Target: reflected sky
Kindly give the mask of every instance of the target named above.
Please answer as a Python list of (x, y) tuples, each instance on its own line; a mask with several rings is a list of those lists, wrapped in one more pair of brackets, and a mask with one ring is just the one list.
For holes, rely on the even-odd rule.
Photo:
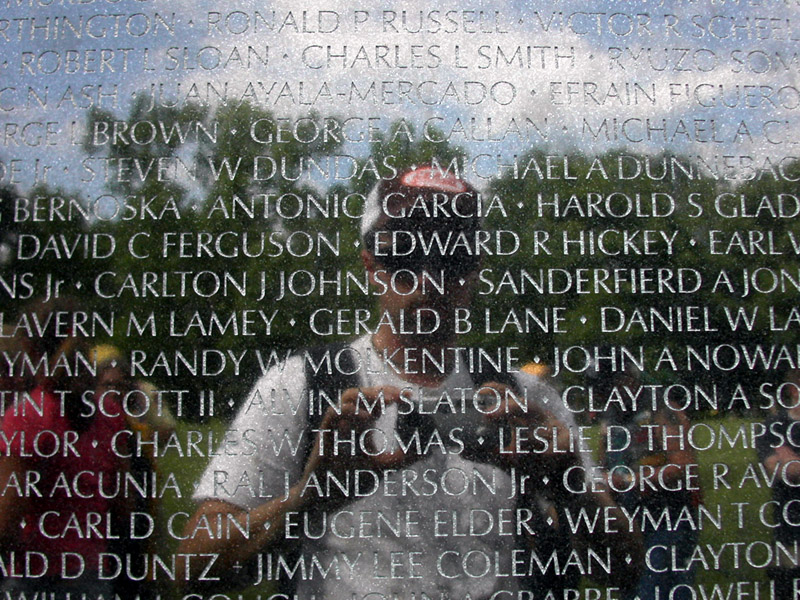
[[(554, 152), (578, 151), (599, 153), (615, 147), (638, 153), (673, 152), (719, 160), (724, 155), (780, 158), (795, 155), (798, 136), (800, 5), (795, 0), (604, 2), (509, 2), (481, 0), (467, 5), (447, 2), (434, 8), (429, 1), (386, 2), (374, 9), (343, 1), (262, 3), (135, 0), (80, 2), (5, 0), (0, 15), (0, 121), (3, 127), (0, 161), (58, 158), (67, 168), (57, 180), (68, 187), (87, 189), (87, 170), (79, 168), (85, 111), (99, 106), (122, 118), (138, 95), (146, 94), (152, 106), (194, 103), (209, 106), (250, 102), (287, 119), (288, 126), (312, 113), (349, 120), (342, 132), (348, 154), (365, 156), (371, 129), (385, 131), (400, 118), (413, 125), (415, 137), (461, 146), (471, 158), (481, 153), (507, 158), (535, 147)], [(37, 173), (27, 161), (14, 178), (28, 186)], [(151, 128), (143, 127), (140, 139), (147, 140)], [(4, 182), (12, 178), (8, 164)], [(105, 136), (94, 137), (101, 147)]]

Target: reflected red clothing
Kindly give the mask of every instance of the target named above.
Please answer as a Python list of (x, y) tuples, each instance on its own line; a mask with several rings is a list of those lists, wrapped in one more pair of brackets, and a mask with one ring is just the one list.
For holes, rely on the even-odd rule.
[[(84, 431), (76, 432), (66, 416), (61, 414), (60, 399), (55, 394), (38, 387), (31, 394), (34, 399), (42, 402), (42, 415), (38, 414), (31, 406), (25, 406), (24, 415), (8, 411), (3, 419), (0, 440), (0, 453), (23, 458), (28, 469), (37, 471), (41, 476), (35, 487), (41, 498), (31, 492), (25, 499), (24, 528), (20, 524), (18, 550), (40, 552), (48, 557), (48, 575), (58, 576), (61, 571), (62, 552), (77, 553), (84, 558), (86, 571), (97, 571), (99, 553), (107, 551), (109, 542), (106, 528), (115, 507), (125, 504), (123, 498), (103, 498), (99, 493), (100, 472), (106, 480), (103, 488), (108, 496), (114, 494), (117, 474), (127, 470), (127, 461), (111, 452), (111, 438), (126, 427), (125, 417), (96, 416)], [(97, 517), (88, 513), (100, 514), (100, 523), (93, 532), (86, 522), (96, 523)], [(66, 563), (70, 570), (78, 567), (79, 559), (73, 557)], [(20, 488), (25, 491), (25, 473), (19, 473)], [(125, 534), (118, 526), (112, 534)], [(76, 496), (76, 491), (89, 498)]]

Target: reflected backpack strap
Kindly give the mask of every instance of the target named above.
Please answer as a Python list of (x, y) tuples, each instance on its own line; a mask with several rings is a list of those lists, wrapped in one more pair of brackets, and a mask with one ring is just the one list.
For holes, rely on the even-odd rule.
[[(314, 395), (323, 390), (330, 398), (335, 398), (341, 390), (359, 386), (360, 382), (352, 352), (341, 352), (351, 346), (347, 343), (338, 342), (331, 344), (309, 348), (306, 352), (305, 369), (306, 392), (308, 396), (308, 401), (312, 402)], [(324, 413), (320, 410), (309, 411), (306, 432), (317, 429), (321, 423)], [(328, 352), (331, 363), (330, 373), (324, 372), (322, 367), (315, 372), (312, 365), (319, 365), (325, 356)], [(307, 435), (303, 461), (304, 465), (313, 447), (314, 435)]]
[[(533, 539), (527, 543), (533, 543), (538, 554), (547, 557), (557, 552), (559, 562), (567, 561), (572, 549), (572, 538), (566, 531), (566, 517), (563, 506), (555, 504), (552, 508), (555, 512), (557, 525), (547, 525), (545, 509), (535, 498), (530, 498), (524, 507), (532, 510), (532, 519), (530, 526), (534, 532)], [(551, 592), (557, 597), (563, 597), (566, 589), (576, 589), (579, 583), (579, 577), (572, 569), (569, 574), (557, 574), (553, 572), (520, 578), (521, 588), (535, 592), (536, 597), (543, 597)], [(523, 394), (522, 387), (514, 374), (498, 370), (488, 361), (482, 367), (482, 372), (470, 374), (475, 387), (494, 382), (508, 386), (516, 394)]]
[(521, 388), (516, 378), (513, 373), (501, 371), (494, 366), (490, 361), (486, 361), (482, 366), (482, 372), (478, 373), (471, 373), (470, 375), (474, 386), (478, 387), (493, 382), (499, 383), (508, 386), (515, 393), (521, 393)]
[[(360, 382), (359, 376), (355, 371), (356, 363), (351, 352), (341, 352), (350, 346), (346, 343), (333, 343), (327, 345), (312, 347), (301, 353), (304, 359), (305, 391), (308, 398), (310, 404), (322, 389), (331, 398), (336, 398), (340, 390), (358, 386)], [(307, 411), (307, 418), (305, 443), (301, 456), (303, 468), (313, 449), (315, 438), (310, 432), (320, 426), (324, 414), (320, 403), (314, 409)], [(297, 582), (294, 578), (278, 580), (278, 592), (292, 598), (297, 589)], [(302, 543), (296, 543), (283, 549), (283, 554), (292, 564), (301, 557)], [(319, 365), (328, 352), (331, 363), (330, 373), (321, 368), (315, 371), (312, 365)]]

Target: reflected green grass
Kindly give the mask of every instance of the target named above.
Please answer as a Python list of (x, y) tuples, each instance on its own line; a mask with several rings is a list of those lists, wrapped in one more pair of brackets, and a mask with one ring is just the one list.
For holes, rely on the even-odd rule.
[[(740, 444), (735, 448), (717, 447), (697, 453), (706, 506), (721, 506), (723, 530), (713, 528), (701, 530), (700, 545), (712, 545), (717, 553), (722, 544), (742, 543), (747, 544), (757, 541), (772, 542), (772, 531), (761, 522), (759, 515), (762, 506), (772, 498), (772, 492), (762, 479), (759, 487), (754, 480), (749, 479), (740, 487), (745, 472), (751, 464), (758, 473), (758, 459), (754, 448), (742, 448)], [(728, 549), (719, 570), (698, 570), (697, 583), (714, 583), (725, 584), (736, 581), (760, 581), (766, 579), (764, 570), (755, 568), (742, 560), (737, 568), (734, 564), (732, 550)], [(723, 425), (730, 433), (740, 426), (749, 424), (753, 420), (732, 417), (705, 421), (716, 430)], [(724, 479), (730, 484), (730, 490), (720, 483), (714, 485), (713, 469), (715, 463), (728, 466), (729, 472)], [(741, 520), (736, 503), (748, 503), (741, 507)], [(771, 519), (771, 510), (767, 509), (765, 513), (767, 520)], [(753, 556), (759, 560), (762, 555)]]

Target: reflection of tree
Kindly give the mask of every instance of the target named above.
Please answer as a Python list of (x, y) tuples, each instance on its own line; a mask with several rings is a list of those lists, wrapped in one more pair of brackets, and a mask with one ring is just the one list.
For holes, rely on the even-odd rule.
[[(0, 276), (2, 283), (0, 290), (0, 310), (7, 314), (6, 325), (11, 321), (8, 317), (13, 315), (34, 296), (44, 294), (46, 282), (60, 280), (62, 293), (85, 299), (91, 298), (90, 289), (83, 284), (99, 272), (108, 261), (92, 259), (90, 255), (93, 241), (88, 223), (84, 220), (67, 218), (67, 206), (73, 195), (60, 188), (39, 184), (25, 192), (14, 186), (3, 186), (0, 190)], [(62, 208), (51, 213), (51, 207)]]
[(14, 248), (16, 244), (16, 228), (13, 223), (14, 218), (13, 209), (13, 204), (14, 200), (17, 195), (15, 188), (8, 185), (4, 185), (0, 187), (0, 266), (6, 267), (13, 260)]
[[(610, 236), (611, 246), (606, 253), (595, 250), (592, 255), (589, 249), (590, 239), (605, 230), (632, 231), (656, 230), (685, 235), (698, 224), (687, 217), (686, 198), (690, 192), (710, 194), (714, 187), (709, 180), (682, 182), (641, 180), (621, 182), (610, 176), (599, 175), (586, 177), (594, 157), (569, 155), (569, 168), (575, 179), (551, 179), (527, 178), (521, 181), (506, 177), (495, 182), (493, 188), (520, 217), (518, 232), (523, 238), (523, 248), (533, 248), (535, 231), (545, 231), (549, 237), (552, 255), (522, 252), (504, 261), (503, 268), (523, 269), (558, 268), (573, 271), (577, 269), (625, 269), (671, 267), (701, 267), (703, 262), (698, 251), (691, 251), (687, 237), (674, 244), (675, 253), (670, 256), (661, 251), (655, 256), (643, 256), (619, 243), (621, 236)], [(659, 294), (643, 295), (633, 293), (618, 295), (576, 293), (573, 287), (568, 293), (535, 298), (531, 305), (567, 306), (573, 323), (582, 315), (596, 315), (600, 306), (610, 304), (625, 308), (647, 305), (664, 308), (676, 303), (694, 303), (694, 296), (677, 298)], [(585, 327), (570, 327), (571, 335), (545, 338), (550, 343), (604, 344), (613, 343), (642, 344), (648, 336), (636, 331), (619, 336), (601, 336), (589, 322)], [(675, 200), (677, 208), (674, 214), (666, 218), (653, 215), (651, 200), (654, 194), (667, 195)], [(612, 152), (595, 158), (605, 165), (616, 165), (618, 154)], [(541, 166), (548, 162), (545, 152), (532, 152), (522, 163), (532, 158)], [(570, 243), (568, 255), (563, 252), (563, 240), (585, 240), (585, 251), (581, 252), (578, 243)], [(634, 208), (639, 198), (641, 209), (627, 210), (628, 200)], [(516, 208), (518, 201), (523, 203), (523, 209)], [(618, 216), (610, 216), (609, 207)], [(641, 249), (640, 236), (636, 245)]]
[[(270, 296), (257, 303), (263, 271), (271, 294), (277, 294), (277, 273), (282, 270), (323, 268), (313, 256), (291, 257), (285, 252), (275, 257), (247, 257), (244, 252), (244, 235), (250, 235), (251, 247), (258, 247), (262, 235), (284, 242), (294, 231), (325, 232), (332, 237), (341, 225), (334, 220), (320, 218), (313, 211), (288, 220), (264, 208), (282, 194), (294, 194), (304, 199), (309, 195), (324, 198), (327, 192), (308, 180), (294, 182), (275, 175), (261, 182), (253, 177), (257, 165), (296, 164), (306, 157), (320, 157), (335, 150), (338, 143), (322, 140), (306, 144), (293, 140), (266, 144), (255, 141), (248, 133), (253, 123), (261, 123), (263, 138), (275, 133), (275, 115), (250, 105), (224, 106), (208, 114), (190, 106), (182, 109), (160, 108), (148, 112), (146, 99), (140, 98), (124, 121), (130, 126), (140, 120), (159, 123), (159, 131), (171, 131), (174, 127), (198, 133), (193, 136), (172, 136), (167, 143), (163, 135), (152, 145), (117, 144), (104, 147), (106, 161), (134, 159), (144, 166), (158, 160), (178, 158), (184, 181), (160, 181), (154, 176), (141, 181), (114, 181), (107, 186), (117, 197), (146, 197), (156, 215), (172, 204), (179, 206), (179, 213), (167, 210), (160, 219), (117, 221), (109, 224), (122, 246), (139, 233), (152, 257), (140, 260), (125, 252), (117, 254), (113, 270), (119, 283), (129, 276), (141, 283), (147, 272), (167, 273), (175, 282), (180, 273), (188, 273), (185, 280), (214, 281), (199, 274), (215, 274), (224, 282), (225, 274), (238, 283), (246, 282), (246, 295), (232, 285), (227, 292), (176, 295), (172, 284), (172, 297), (126, 295), (117, 302), (119, 309), (136, 311), (140, 323), (152, 313), (161, 333), (128, 338), (123, 335), (115, 342), (124, 348), (141, 350), (152, 356), (177, 350), (190, 355), (196, 350), (213, 348), (238, 354), (256, 349), (266, 352), (309, 344), (288, 321), (293, 315), (300, 321), (311, 308), (311, 299), (293, 300), (288, 308), (270, 302)], [(224, 324), (232, 318), (239, 320), (244, 310), (262, 310), (269, 317), (276, 308), (287, 315), (274, 318), (270, 337), (208, 334), (208, 327), (185, 327), (196, 313), (206, 325), (213, 314)], [(224, 389), (234, 398), (241, 396), (257, 373), (247, 372), (235, 377), (232, 371), (226, 373)], [(196, 389), (205, 385), (200, 379), (188, 375), (167, 377), (171, 388)], [(225, 256), (211, 242), (211, 255), (200, 247), (201, 235), (215, 241), (233, 231), (227, 238)], [(90, 133), (97, 122), (112, 120), (112, 116), (95, 111), (89, 116)], [(188, 240), (185, 252), (172, 245), (164, 257), (165, 235), (173, 243)], [(340, 268), (338, 261), (327, 260), (327, 269)], [(170, 329), (171, 319), (185, 325)], [(252, 215), (240, 207), (253, 207)], [(264, 332), (264, 326), (250, 328)]]
[[(460, 148), (456, 147), (449, 143), (433, 143), (430, 139), (444, 139), (445, 135), (435, 128), (430, 129), (428, 136), (419, 136), (412, 124), (399, 121), (389, 126), (388, 131), (375, 134), (375, 140), (371, 145), (369, 158), (372, 164), (381, 165), (387, 162), (399, 171), (414, 165), (430, 163), (435, 160), (444, 167), (448, 166), (452, 160), (464, 156), (464, 151)], [(366, 194), (378, 180), (367, 172), (367, 176), (353, 180), (350, 186), (355, 192)]]
[[(616, 180), (612, 177), (543, 180), (536, 178), (519, 181), (509, 176), (496, 181), (491, 188), (515, 208), (520, 201), (524, 206), (515, 229), (524, 239), (522, 248), (533, 248), (534, 231), (544, 231), (557, 243), (565, 234), (572, 240), (609, 230), (677, 232), (672, 255), (661, 252), (651, 256), (634, 253), (563, 254), (558, 242), (552, 255), (523, 252), (502, 261), (489, 261), (495, 271), (558, 268), (574, 272), (578, 269), (651, 269), (654, 277), (659, 269), (693, 269), (702, 275), (703, 286), (693, 293), (634, 293), (627, 284), (621, 294), (603, 293), (576, 294), (573, 288), (568, 294), (506, 296), (483, 298), (484, 304), (511, 308), (549, 306), (567, 306), (568, 334), (537, 334), (521, 341), (528, 357), (554, 343), (563, 348), (575, 344), (605, 348), (610, 345), (643, 346), (652, 360), (663, 347), (673, 350), (675, 356), (686, 356), (681, 350), (690, 345), (698, 348), (728, 344), (754, 346), (792, 342), (797, 332), (774, 333), (767, 326), (768, 305), (779, 305), (784, 312), (789, 311), (797, 292), (742, 297), (742, 269), (765, 267), (775, 270), (786, 267), (798, 279), (797, 256), (793, 251), (777, 256), (753, 255), (747, 243), (712, 255), (709, 250), (709, 232), (716, 229), (719, 240), (747, 239), (750, 231), (770, 231), (785, 252), (790, 246), (786, 233), (791, 227), (792, 219), (774, 219), (766, 209), (758, 218), (722, 218), (715, 209), (715, 197), (726, 191), (736, 194), (731, 204), (738, 207), (740, 194), (746, 198), (751, 211), (765, 195), (774, 204), (778, 194), (787, 192), (787, 185), (765, 178), (751, 181), (732, 191), (727, 184), (699, 174), (703, 171), (690, 159), (681, 159), (682, 164), (693, 166), (693, 178)], [(703, 311), (707, 306), (713, 331), (688, 331), (686, 319), (669, 332), (665, 325), (653, 331), (639, 325), (635, 317), (617, 332), (601, 332), (598, 317), (602, 305), (618, 308), (629, 318), (639, 308), (644, 316), (651, 307), (663, 315), (687, 306), (698, 307), (699, 320), (691, 328), (705, 329)], [(620, 192), (630, 197), (641, 196), (644, 216), (611, 217), (585, 214), (590, 196), (597, 200)], [(743, 381), (749, 383), (776, 376), (776, 372), (758, 375), (742, 364), (735, 378), (728, 372), (698, 370), (678, 374), (690, 383), (714, 380), (724, 387)], [(572, 210), (569, 215), (556, 217), (551, 207), (537, 214), (537, 193), (550, 202), (558, 193), (562, 210), (572, 196), (582, 209)], [(652, 194), (668, 194), (675, 202), (675, 211), (667, 217), (653, 217), (649, 202)], [(749, 313), (757, 308), (759, 316), (752, 330), (741, 324), (732, 332), (725, 311), (734, 316), (741, 308)], [(592, 157), (570, 155), (570, 165), (575, 173), (587, 174)], [(647, 374), (653, 380), (667, 380), (676, 378), (665, 365), (664, 372)], [(512, 330), (503, 336), (503, 343), (519, 345), (521, 337)], [(719, 285), (712, 291), (722, 272), (728, 273), (734, 289)], [(615, 164), (618, 154), (611, 152), (595, 158), (608, 165)], [(535, 158), (541, 165), (546, 163), (544, 152), (531, 152), (527, 158)], [(613, 243), (610, 252), (625, 250)], [(589, 319), (585, 325), (578, 320), (585, 315)]]
[[(345, 269), (360, 275), (357, 221), (342, 214), (325, 218), (314, 208), (287, 219), (275, 213), (275, 203), (282, 194), (294, 194), (302, 201), (310, 196), (323, 203), (352, 194), (366, 195), (378, 176), (388, 175), (387, 163), (398, 169), (436, 159), (442, 166), (465, 154), (461, 148), (418, 139), (412, 142), (397, 123), (374, 135), (367, 156), (358, 158), (359, 176), (331, 182), (308, 158), (322, 164), (344, 148), (338, 138), (312, 135), (323, 118), (313, 114), (299, 124), (297, 136), (278, 136), (277, 128), (297, 122), (248, 104), (221, 106), (211, 112), (191, 105), (181, 108), (151, 107), (141, 95), (124, 118), (97, 110), (90, 111), (84, 150), (90, 165), (122, 212), (114, 219), (14, 223), (11, 208), (20, 191), (6, 187), (0, 190), (0, 244), (21, 234), (77, 236), (86, 233), (110, 233), (117, 239), (117, 252), (109, 259), (59, 258), (52, 253), (32, 261), (9, 260), (1, 264), (3, 277), (30, 271), (41, 281), (49, 272), (69, 281), (67, 288), (90, 308), (118, 313), (115, 344), (126, 350), (141, 350), (153, 356), (213, 348), (238, 353), (299, 348), (313, 343), (305, 324), (314, 308), (371, 307), (369, 296), (310, 293), (277, 301), (279, 273), (304, 270), (328, 278)], [(724, 323), (723, 308), (759, 310), (762, 325), (770, 304), (785, 312), (792, 308), (793, 293), (741, 296), (741, 289), (711, 291), (711, 285), (723, 270), (740, 279), (742, 267), (796, 268), (796, 254), (760, 257), (732, 253), (709, 256), (708, 231), (770, 230), (779, 238), (792, 228), (792, 219), (773, 219), (766, 210), (756, 218), (719, 218), (713, 211), (713, 198), (727, 188), (709, 177), (617, 180), (592, 168), (593, 161), (614, 165), (620, 153), (610, 152), (597, 157), (570, 153), (570, 169), (593, 176), (571, 179), (530, 176), (518, 180), (509, 174), (490, 183), (484, 205), (497, 194), (508, 214), (489, 213), (488, 227), (513, 230), (521, 237), (521, 250), (512, 256), (486, 257), (482, 267), (493, 270), (496, 281), (502, 273), (559, 269), (575, 273), (577, 269), (693, 269), (703, 274), (704, 288), (688, 294), (632, 294), (626, 284), (620, 294), (595, 293), (513, 294), (507, 285), (501, 293), (476, 296), (474, 328), (463, 342), (489, 347), (519, 345), (523, 358), (531, 358), (553, 345), (649, 347), (651, 353), (662, 347), (731, 343), (744, 344), (791, 342), (796, 332), (770, 332), (766, 326), (692, 334), (683, 331), (651, 333), (635, 326), (616, 333), (602, 333), (595, 322), (601, 306), (614, 306), (630, 314), (636, 308), (652, 307), (665, 313), (679, 306), (709, 306), (718, 321)], [(300, 231), (340, 238), (340, 256), (327, 252), (304, 256), (246, 257), (240, 249), (235, 258), (197, 251), (199, 234), (215, 239), (227, 232), (257, 240), (262, 233), (281, 241)], [(573, 239), (609, 229), (677, 233), (673, 255), (561, 253), (562, 235)], [(170, 336), (170, 313), (186, 322), (196, 312), (207, 322), (213, 312), (222, 323), (245, 310), (279, 311), (269, 337), (210, 333), (197, 326)], [(521, 316), (528, 307), (541, 317), (554, 307), (566, 307), (566, 334), (535, 332), (525, 336), (509, 325), (502, 333), (482, 334), (484, 309), (491, 308), (497, 326), (512, 309)], [(248, 282), (246, 297), (231, 287), (229, 295), (174, 294), (176, 273), (229, 273)], [(604, 198), (614, 192), (644, 199), (644, 216), (585, 215), (586, 198)], [(229, 370), (212, 384), (232, 398), (241, 398), (257, 373), (252, 370), (236, 376)], [(213, 382), (156, 370), (153, 380), (172, 389), (197, 389)], [(786, 192), (786, 185), (762, 179), (741, 186), (735, 193), (755, 198)], [(651, 194), (669, 195), (677, 206), (667, 218), (646, 214)], [(574, 195), (573, 208), (566, 216), (555, 216), (550, 208), (538, 214), (537, 195), (550, 203), (558, 193), (564, 206)], [(134, 312), (140, 324), (152, 314), (158, 326), (155, 336), (149, 328), (140, 335), (128, 335), (128, 313)], [(97, 298), (91, 284), (102, 271), (108, 288), (124, 290), (115, 298)], [(187, 256), (179, 256), (174, 245), (165, 257), (161, 251), (165, 234), (174, 242), (182, 233), (189, 242)], [(549, 235), (552, 254), (533, 254), (535, 235)], [(532, 150), (518, 160), (547, 164), (545, 150)], [(28, 197), (67, 196), (56, 189), (30, 189)], [(134, 257), (127, 249), (134, 235), (139, 251), (151, 254), (147, 259)], [(161, 293), (161, 273), (172, 277), (171, 295)], [(130, 132), (137, 122), (147, 143), (135, 143)], [(18, 311), (20, 303), (3, 294), (3, 308)], [(147, 277), (158, 277), (153, 293), (142, 286)], [(267, 287), (266, 298), (257, 301), (262, 273)], [(689, 194), (705, 213), (699, 217), (688, 202)], [(690, 374), (697, 379), (712, 375), (698, 372)], [(590, 318), (584, 326), (579, 320), (582, 314)], [(121, 135), (113, 138), (114, 121)], [(249, 134), (258, 123), (258, 136)]]

